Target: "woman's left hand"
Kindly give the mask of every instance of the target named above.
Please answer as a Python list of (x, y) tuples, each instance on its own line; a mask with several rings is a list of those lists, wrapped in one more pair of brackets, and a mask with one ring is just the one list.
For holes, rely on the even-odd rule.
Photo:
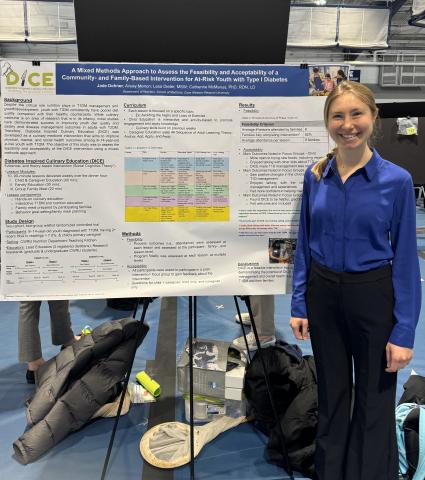
[(387, 372), (396, 372), (401, 369), (407, 366), (412, 358), (413, 354), (413, 349), (398, 346), (388, 342), (386, 347), (386, 351), (387, 367), (385, 370)]

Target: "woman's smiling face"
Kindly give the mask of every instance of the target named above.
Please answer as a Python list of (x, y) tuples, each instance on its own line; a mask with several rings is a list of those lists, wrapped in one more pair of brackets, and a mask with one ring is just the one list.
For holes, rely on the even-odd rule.
[(366, 146), (369, 139), (372, 134), (376, 117), (372, 112), (368, 105), (363, 102), (353, 93), (347, 92), (335, 98), (330, 106), (327, 121), (327, 128), (330, 135), (337, 145), (338, 149), (347, 151), (354, 150), (362, 151)]

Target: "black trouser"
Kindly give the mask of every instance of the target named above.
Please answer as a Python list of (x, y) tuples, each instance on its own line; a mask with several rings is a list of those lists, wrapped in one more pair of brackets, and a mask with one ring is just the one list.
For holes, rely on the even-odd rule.
[[(318, 376), (319, 410), (319, 419), (315, 461), (317, 480), (396, 480), (398, 476), (398, 455), (395, 431), (395, 397), (397, 374), (385, 372), (386, 364), (385, 348), (394, 324), (393, 313), (394, 298), (390, 266), (359, 273), (337, 273), (314, 262), (311, 269), (308, 283), (307, 300), (309, 327)], [(353, 360), (355, 376), (355, 389), (353, 411), (350, 420), (353, 374)]]

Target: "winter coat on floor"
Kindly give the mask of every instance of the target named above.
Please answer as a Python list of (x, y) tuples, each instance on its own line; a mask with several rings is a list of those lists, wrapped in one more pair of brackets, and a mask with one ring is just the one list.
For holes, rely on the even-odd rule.
[[(27, 428), (24, 434), (15, 441), (13, 445), (16, 457), (21, 463), (26, 464), (37, 459), (69, 434), (77, 430), (90, 420), (100, 407), (113, 400), (121, 388), (121, 383), (125, 375), (136, 337), (138, 323), (132, 317), (104, 323), (95, 328), (91, 334), (85, 335), (79, 340), (42, 365), (36, 372), (36, 392), (27, 406)], [(142, 325), (142, 334), (139, 340), (139, 346), (148, 331), (147, 325)]]
[[(295, 345), (291, 345), (278, 341), (275, 346), (262, 349), (266, 370), (273, 393), (273, 397), (283, 433), (286, 448), (292, 469), (298, 471), (311, 478), (314, 472), (313, 464), (317, 429), (318, 411), (318, 401), (316, 373), (313, 356), (307, 356), (303, 357), (300, 349)], [(257, 352), (247, 369), (245, 379), (244, 390), (249, 406), (249, 413), (254, 414), (256, 421), (256, 426), (268, 436), (267, 454), (268, 460), (286, 469), (286, 460), (282, 452), (279, 430), (275, 420), (268, 395), (261, 362)]]

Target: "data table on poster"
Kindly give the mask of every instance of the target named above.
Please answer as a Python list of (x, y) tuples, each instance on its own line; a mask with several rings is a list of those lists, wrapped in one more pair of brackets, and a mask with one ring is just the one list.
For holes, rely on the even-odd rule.
[(247, 121), (241, 122), (241, 143), (253, 143), (269, 141), (273, 143), (295, 143), (299, 144), (328, 142), (328, 134), (322, 121), (314, 121)]
[(205, 222), (229, 221), (229, 157), (226, 153), (190, 152), (167, 152), (167, 154), (145, 155), (125, 158), (125, 222)]

